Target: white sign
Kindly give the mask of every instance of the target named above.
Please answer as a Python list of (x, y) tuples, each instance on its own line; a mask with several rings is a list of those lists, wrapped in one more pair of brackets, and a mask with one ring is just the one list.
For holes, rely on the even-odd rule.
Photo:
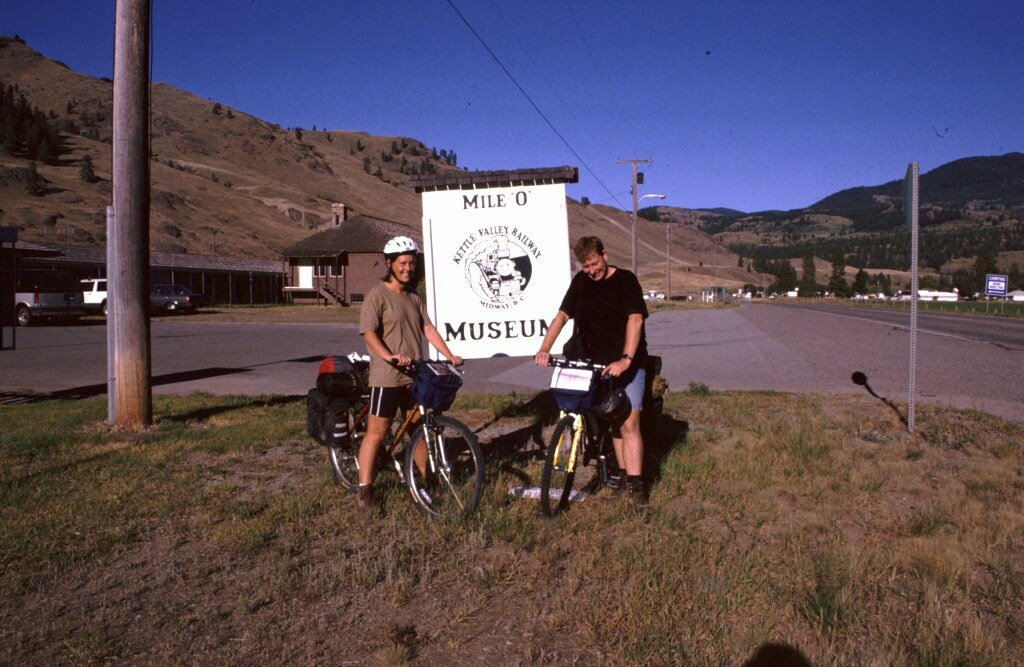
[(1006, 296), (1007, 290), (1008, 276), (996, 274), (986, 274), (986, 281), (985, 294), (989, 296)]
[[(452, 352), (466, 358), (483, 358), (495, 356), (534, 356), (570, 282), (568, 227), (564, 183), (422, 192), (423, 230), (428, 313)], [(572, 327), (566, 326), (552, 351), (560, 350)]]

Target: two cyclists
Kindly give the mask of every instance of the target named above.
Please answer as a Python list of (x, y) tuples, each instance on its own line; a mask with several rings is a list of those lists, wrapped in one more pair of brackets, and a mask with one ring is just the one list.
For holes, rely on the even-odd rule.
[(369, 382), (371, 392), (366, 431), (359, 450), (359, 487), (357, 493), (357, 504), (363, 508), (371, 508), (374, 502), (372, 486), (378, 449), (394, 418), (397, 409), (409, 410), (413, 402), (408, 390), (412, 380), (403, 370), (422, 356), (424, 336), (454, 367), (463, 364), (462, 358), (453, 354), (431, 321), (422, 300), (414, 291), (419, 247), (412, 238), (398, 236), (389, 240), (383, 251), (387, 273), (379, 284), (367, 294), (361, 309), (359, 328), (370, 356)]

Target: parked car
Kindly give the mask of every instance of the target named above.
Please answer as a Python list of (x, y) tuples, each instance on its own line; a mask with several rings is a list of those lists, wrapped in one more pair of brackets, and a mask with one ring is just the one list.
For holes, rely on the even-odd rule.
[(26, 269), (17, 271), (15, 291), (15, 306), (17, 322), (19, 326), (29, 326), (40, 318), (76, 320), (85, 314), (81, 286), (74, 274), (68, 271), (44, 269)]
[(642, 297), (646, 300), (665, 300), (665, 295), (655, 290), (650, 290)]
[(84, 307), (87, 313), (92, 313), (101, 312), (105, 317), (107, 314), (107, 282), (105, 278), (81, 279), (84, 303)]
[(150, 301), (150, 306), (153, 311), (167, 313), (180, 312), (193, 312), (200, 307), (208, 304), (207, 298), (203, 295), (194, 293), (184, 286), (173, 284), (157, 284), (151, 286)]

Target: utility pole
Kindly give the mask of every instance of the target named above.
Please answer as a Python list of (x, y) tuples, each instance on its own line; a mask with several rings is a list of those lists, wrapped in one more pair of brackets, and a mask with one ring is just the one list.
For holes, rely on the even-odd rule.
[(631, 269), (635, 276), (638, 274), (637, 239), (637, 233), (636, 229), (637, 221), (638, 193), (637, 189), (638, 179), (638, 165), (642, 163), (651, 163), (652, 159), (620, 159), (616, 162), (620, 164), (629, 163), (632, 165), (632, 183), (631, 187), (632, 199), (632, 217), (631, 240)]
[(666, 222), (665, 225), (665, 243), (666, 265), (666, 302), (671, 300), (671, 272), (670, 265), (671, 261), (670, 256), (670, 223)]
[(152, 419), (150, 325), (148, 314), (150, 277), (149, 260), (149, 212), (150, 204), (148, 60), (150, 37), (150, 0), (116, 0), (113, 97), (113, 214), (108, 237), (108, 311), (107, 334), (113, 341), (108, 346), (113, 384), (111, 420), (115, 426), (133, 428), (150, 424)]

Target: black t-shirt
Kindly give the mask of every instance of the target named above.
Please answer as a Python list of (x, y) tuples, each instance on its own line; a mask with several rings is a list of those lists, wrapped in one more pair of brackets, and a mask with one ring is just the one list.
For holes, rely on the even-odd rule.
[[(578, 330), (582, 332), (584, 354), (596, 363), (607, 364), (621, 359), (625, 342), (627, 321), (630, 314), (641, 313), (645, 319), (649, 316), (640, 285), (633, 272), (617, 267), (613, 274), (600, 281), (594, 281), (581, 271), (575, 275), (559, 309), (573, 319)], [(634, 356), (634, 364), (644, 364), (647, 352), (645, 332), (642, 326), (638, 347)]]

